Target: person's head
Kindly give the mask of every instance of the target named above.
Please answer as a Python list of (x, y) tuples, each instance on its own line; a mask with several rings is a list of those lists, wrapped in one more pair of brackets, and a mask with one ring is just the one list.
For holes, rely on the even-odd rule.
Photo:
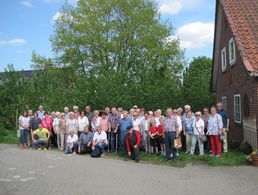
[(128, 117), (128, 111), (123, 111), (123, 118), (127, 119)]
[(120, 107), (117, 109), (119, 114), (122, 114), (123, 113), (123, 109), (124, 108)]
[(182, 116), (183, 112), (183, 110), (180, 106), (177, 110), (177, 114), (180, 116)]
[(91, 108), (88, 104), (85, 108), (86, 113), (89, 113), (91, 110)]
[(58, 110), (55, 114), (56, 119), (57, 118), (60, 118), (61, 115), (59, 111)]
[(130, 110), (130, 114), (132, 117), (134, 110), (132, 107)]
[(133, 131), (133, 130), (132, 126), (128, 126), (127, 128), (127, 132), (131, 134)]
[(134, 110), (137, 110), (138, 108), (137, 104), (136, 106), (135, 104), (133, 107)]
[(68, 107), (64, 107), (64, 112), (67, 114), (69, 112), (69, 108)]
[(38, 112), (34, 112), (34, 114), (33, 112), (34, 118), (38, 118)]
[(45, 118), (51, 117), (50, 116), (50, 112), (48, 111), (47, 110), (44, 114)]
[(42, 130), (42, 124), (40, 122), (38, 125), (38, 129)]
[(61, 118), (64, 119), (65, 117), (65, 113), (61, 113)]
[(150, 121), (150, 125), (153, 126), (157, 125), (156, 124), (156, 123), (155, 119), (151, 119)]
[(98, 110), (94, 110), (94, 115), (95, 117), (99, 117), (99, 111)]
[(28, 116), (32, 116), (33, 115), (33, 111), (32, 110), (28, 110)]
[(169, 117), (172, 116), (173, 112), (172, 108), (168, 108), (166, 111), (166, 115)]
[(159, 117), (160, 117), (162, 113), (161, 110), (162, 109), (157, 109), (156, 112), (156, 116)]
[(79, 108), (77, 107), (79, 106), (74, 105), (73, 108), (73, 112), (77, 113)]
[(101, 126), (97, 126), (96, 129), (98, 133), (101, 133), (102, 129), (101, 130)]
[(69, 115), (69, 116), (72, 121), (75, 117), (75, 116), (74, 112), (70, 112)]
[(137, 119), (138, 115), (138, 113), (137, 112), (133, 112), (133, 119)]
[(27, 115), (27, 111), (23, 111), (22, 114), (25, 118)]
[(154, 111), (154, 117), (157, 117), (157, 111)]
[(43, 111), (43, 106), (41, 105), (38, 107), (39, 111)]
[(70, 132), (71, 137), (75, 136), (74, 135), (74, 131), (73, 130), (71, 131)]
[(140, 109), (140, 114), (138, 115), (144, 116), (145, 112), (145, 109), (143, 108)]
[(191, 106), (189, 105), (185, 105), (184, 108), (186, 113), (187, 113), (191, 110)]
[(163, 117), (160, 117), (159, 120), (160, 124), (163, 124), (164, 120)]
[(81, 111), (80, 114), (81, 117), (84, 117), (85, 116), (85, 112), (83, 111)]
[(198, 121), (201, 117), (202, 115), (202, 114), (199, 110), (198, 112), (195, 113), (195, 116)]
[(214, 116), (215, 115), (217, 111), (215, 106), (212, 106), (210, 110), (211, 114)]
[(175, 109), (173, 111), (173, 115), (177, 115), (178, 111), (179, 110)]
[(109, 107), (105, 107), (105, 114), (108, 115), (110, 114), (110, 108)]
[(51, 117), (54, 118), (56, 117), (56, 114), (53, 110), (51, 113)]
[(151, 111), (149, 111), (149, 117), (153, 117), (154, 113)]
[(223, 109), (223, 105), (222, 102), (218, 102), (217, 105), (217, 110), (219, 111)]
[(84, 127), (84, 133), (86, 133), (86, 135), (89, 131), (88, 125), (87, 125), (85, 126)]
[(149, 117), (149, 113), (147, 111), (144, 115), (145, 119), (148, 119)]
[(104, 119), (105, 119), (107, 115), (106, 116), (105, 112), (102, 112), (101, 116), (103, 120)]
[(208, 107), (204, 107), (203, 110), (204, 115), (209, 115), (209, 108)]
[(192, 111), (189, 111), (187, 114), (188, 119), (189, 118), (192, 118)]
[(116, 108), (114, 107), (112, 107), (111, 111), (113, 115), (116, 114)]

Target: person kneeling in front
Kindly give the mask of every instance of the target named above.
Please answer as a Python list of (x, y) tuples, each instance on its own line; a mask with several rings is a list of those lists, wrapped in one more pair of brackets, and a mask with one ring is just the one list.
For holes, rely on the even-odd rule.
[(131, 159), (137, 161), (135, 162), (139, 162), (139, 146), (141, 142), (141, 138), (139, 132), (135, 130), (134, 131), (130, 125), (127, 129), (128, 129), (128, 132), (126, 136), (126, 146), (128, 154), (131, 158)]
[(90, 153), (91, 151), (92, 142), (93, 138), (93, 133), (89, 131), (88, 126), (85, 126), (84, 129), (83, 133), (81, 133), (81, 134), (78, 141), (78, 152), (79, 154)]
[(92, 146), (92, 151), (91, 156), (94, 157), (100, 157), (104, 150), (108, 144), (107, 135), (105, 131), (102, 131), (101, 126), (97, 126), (96, 129), (97, 130), (94, 134)]
[(77, 151), (78, 147), (78, 138), (77, 134), (75, 134), (73, 130), (70, 133), (70, 134), (67, 139), (66, 143), (66, 147), (65, 154), (73, 153), (74, 155)]
[[(41, 124), (39, 124), (38, 127), (38, 129), (32, 132), (33, 147), (38, 148), (38, 150), (45, 149), (43, 150), (47, 150), (48, 145), (48, 141), (50, 137), (50, 134), (47, 129), (43, 128)], [(37, 137), (37, 139), (34, 138)]]

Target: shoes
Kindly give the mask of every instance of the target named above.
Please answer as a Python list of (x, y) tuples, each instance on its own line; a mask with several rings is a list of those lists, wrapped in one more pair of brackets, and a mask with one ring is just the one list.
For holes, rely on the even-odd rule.
[(136, 159), (135, 162), (138, 163), (140, 162), (139, 159)]
[(190, 154), (190, 151), (187, 151), (186, 154)]
[(217, 156), (217, 158), (222, 156), (220, 155), (215, 155), (216, 158)]
[(211, 157), (216, 156), (213, 154), (208, 155)]
[(165, 157), (163, 161), (165, 162), (171, 160), (171, 157), (167, 157), (166, 159)]
[(39, 147), (38, 150), (41, 150), (43, 148)]
[(44, 151), (47, 151), (47, 148), (44, 147)]

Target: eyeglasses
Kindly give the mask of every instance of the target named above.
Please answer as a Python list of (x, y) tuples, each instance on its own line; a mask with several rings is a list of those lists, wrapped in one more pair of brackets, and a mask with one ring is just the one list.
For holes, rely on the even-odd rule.
[(194, 115), (197, 116), (201, 116), (199, 115)]

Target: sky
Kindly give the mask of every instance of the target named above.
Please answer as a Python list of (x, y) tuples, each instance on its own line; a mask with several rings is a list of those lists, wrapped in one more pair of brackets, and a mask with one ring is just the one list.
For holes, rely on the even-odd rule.
[[(31, 70), (31, 60), (32, 52), (36, 51), (39, 55), (47, 57), (54, 57), (51, 48), (50, 37), (53, 33), (54, 29), (54, 21), (65, 1), (74, 6), (76, 6), (77, 0), (0, 0), (0, 72), (4, 71), (8, 64), (13, 64), (15, 70)], [(154, 0), (158, 3), (162, 21), (163, 20), (169, 19), (175, 29), (174, 36), (180, 38), (180, 48), (185, 51), (185, 55), (188, 62), (189, 62), (194, 58), (192, 57), (204, 56), (212, 57), (214, 27), (215, 5), (215, 0)]]

